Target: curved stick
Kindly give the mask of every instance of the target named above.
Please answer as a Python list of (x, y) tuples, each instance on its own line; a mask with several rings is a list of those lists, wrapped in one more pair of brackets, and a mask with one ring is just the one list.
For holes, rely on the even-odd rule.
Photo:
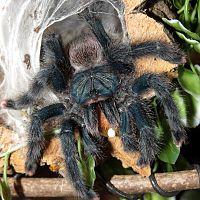
[(169, 192), (165, 191), (159, 186), (155, 177), (155, 174), (151, 174), (149, 177), (149, 179), (153, 188), (156, 192), (162, 196), (167, 197), (172, 197), (177, 195), (180, 191)]

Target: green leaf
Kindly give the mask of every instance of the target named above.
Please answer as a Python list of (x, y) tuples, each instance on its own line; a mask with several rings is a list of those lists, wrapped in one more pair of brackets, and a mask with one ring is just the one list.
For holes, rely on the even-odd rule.
[(158, 157), (161, 161), (171, 164), (175, 164), (176, 161), (180, 153), (180, 149), (176, 147), (176, 146), (173, 142), (172, 140), (168, 141), (167, 143), (160, 153)]
[(200, 1), (198, 0), (197, 3), (197, 14), (198, 22), (196, 31), (199, 35), (200, 33)]
[(97, 167), (98, 169), (101, 173), (104, 178), (108, 178), (113, 176), (114, 175), (133, 175), (135, 174), (133, 170), (131, 169), (133, 168), (123, 168), (122, 163), (121, 161), (116, 159), (117, 158), (112, 157), (111, 158), (107, 160), (102, 164)]
[(181, 9), (183, 7), (184, 3), (183, 1), (175, 0), (173, 0), (173, 4), (177, 9)]
[[(176, 147), (176, 146), (173, 142), (170, 129), (168, 124), (164, 116), (162, 109), (158, 108), (158, 106), (155, 102), (153, 103), (156, 115), (156, 119), (157, 127), (155, 128), (155, 132), (158, 136), (158, 137), (162, 139), (162, 141), (163, 145), (159, 154), (158, 157), (161, 161), (171, 164), (174, 164), (176, 161), (180, 153), (180, 149)], [(157, 111), (159, 110), (159, 112)]]
[(190, 16), (189, 9), (190, 11), (189, 6), (189, 1), (191, 0), (185, 0), (184, 9), (185, 24), (187, 27), (190, 27), (190, 22), (189, 24), (190, 20)]
[(192, 46), (193, 49), (194, 47), (194, 50), (198, 53), (200, 53), (200, 43), (197, 41), (192, 39), (188, 39), (185, 35), (179, 32), (176, 32), (178, 36)]
[(12, 199), (11, 196), (11, 192), (9, 187), (5, 181), (1, 181), (0, 184), (0, 195), (2, 199), (3, 200), (11, 200)]
[(96, 178), (95, 169), (94, 171), (95, 165), (95, 161), (92, 155), (84, 155), (84, 151), (82, 142), (80, 136), (77, 141), (77, 147), (80, 160), (77, 160), (78, 166), (81, 173), (85, 179), (87, 186), (91, 187), (92, 188), (94, 184), (94, 182)]
[(173, 2), (174, 6), (178, 9), (181, 9), (183, 7), (183, 3), (178, 0), (173, 0)]
[(199, 101), (191, 95), (186, 92), (176, 89), (173, 93), (172, 91), (172, 95), (177, 106), (179, 110), (180, 117), (183, 124), (187, 127), (193, 128), (199, 125), (200, 121), (200, 101)]
[(200, 78), (200, 65), (196, 64), (195, 66), (194, 64), (194, 70), (195, 68), (196, 72)]
[(190, 70), (183, 67), (184, 66), (179, 66), (178, 71), (178, 75), (179, 73), (178, 79), (179, 83), (184, 90), (188, 93), (190, 94), (198, 100), (200, 100), (200, 78), (197, 73), (194, 72)]
[(86, 163), (88, 171), (87, 181), (88, 185), (92, 188), (94, 186), (94, 182), (96, 178), (95, 169), (94, 171), (95, 165), (95, 161), (92, 155), (90, 155), (87, 159)]
[(191, 23), (195, 24), (197, 20), (196, 18), (197, 8), (197, 3), (194, 8), (190, 17), (190, 19)]
[(187, 118), (188, 116), (187, 121), (187, 127), (194, 128), (200, 124), (200, 100), (198, 100), (191, 95), (190, 94), (186, 94), (184, 98), (185, 98), (185, 104), (189, 106), (187, 106), (187, 112), (188, 110), (187, 115), (188, 113)]
[(77, 139), (77, 148), (79, 157), (82, 163), (83, 160), (83, 147), (80, 137)]
[(200, 194), (200, 190), (188, 190), (190, 191), (186, 191), (181, 195), (181, 199), (184, 200), (199, 200)]
[(179, 114), (182, 122), (185, 126), (187, 123), (187, 105), (185, 104), (185, 100), (179, 89), (177, 89), (171, 93), (172, 96), (174, 100), (179, 111)]
[(2, 199), (3, 200), (11, 200), (11, 193), (8, 182), (7, 178), (7, 174), (8, 162), (10, 154), (8, 153), (7, 153), (4, 158), (4, 169), (3, 176), (3, 180), (0, 179), (0, 195)]
[(185, 33), (190, 37), (195, 40), (200, 41), (200, 36), (198, 34), (194, 33), (186, 28), (179, 20), (175, 19), (167, 20), (169, 19), (163, 18), (162, 19), (163, 21), (170, 26), (174, 28), (178, 31)]
[(144, 195), (144, 200), (174, 200), (177, 198), (173, 197), (164, 197), (156, 193), (149, 193)]

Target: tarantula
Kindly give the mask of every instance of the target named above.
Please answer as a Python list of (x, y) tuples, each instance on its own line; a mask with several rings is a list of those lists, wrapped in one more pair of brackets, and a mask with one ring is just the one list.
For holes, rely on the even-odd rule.
[(186, 137), (184, 129), (179, 117), (179, 112), (170, 95), (169, 88), (170, 84), (168, 80), (165, 76), (152, 73), (145, 74), (135, 79), (134, 60), (143, 56), (153, 55), (172, 63), (179, 64), (184, 62), (185, 57), (183, 52), (176, 47), (169, 44), (157, 41), (145, 42), (135, 45), (131, 45), (120, 42), (113, 41), (106, 32), (100, 18), (92, 13), (86, 8), (80, 15), (88, 24), (91, 27), (70, 43), (68, 49), (64, 49), (60, 35), (54, 32), (45, 33), (43, 37), (41, 49), (41, 69), (34, 78), (33, 82), (28, 92), (25, 93), (16, 100), (4, 100), (0, 102), (0, 108), (20, 109), (24, 108), (34, 103), (37, 99), (41, 97), (43, 91), (48, 87), (57, 93), (62, 102), (47, 106), (37, 111), (31, 115), (31, 123), (29, 133), (28, 151), (26, 162), (26, 171), (28, 175), (34, 174), (45, 147), (45, 140), (42, 131), (42, 124), (48, 119), (57, 116), (63, 116), (63, 121), (59, 135), (67, 168), (68, 174), (74, 186), (84, 199), (92, 199), (97, 198), (96, 193), (91, 189), (87, 187), (78, 166), (76, 159), (76, 148), (74, 135), (75, 129), (78, 129), (83, 140), (86, 149), (89, 154), (98, 154), (98, 149), (94, 138), (100, 138), (99, 130), (97, 109), (101, 110), (113, 128), (119, 127), (119, 131), (125, 151), (140, 151), (141, 155), (137, 165), (145, 165), (153, 161), (158, 151), (159, 142), (154, 132), (154, 121), (150, 115), (150, 110), (149, 106), (142, 98), (142, 94), (152, 88), (163, 106), (171, 131), (172, 136), (175, 144), (179, 146), (184, 142)]

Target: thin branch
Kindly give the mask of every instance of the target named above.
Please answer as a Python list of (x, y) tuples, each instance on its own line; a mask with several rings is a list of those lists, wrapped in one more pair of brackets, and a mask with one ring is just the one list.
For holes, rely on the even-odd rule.
[[(38, 197), (64, 197), (62, 196), (71, 197), (76, 196), (76, 192), (74, 190), (72, 186), (68, 181), (63, 178), (24, 178), (17, 180), (13, 178), (9, 178), (9, 184), (11, 188), (11, 192), (13, 196), (17, 196)], [(198, 174), (196, 170), (186, 170), (188, 171), (183, 171), (167, 173), (160, 173), (155, 175), (158, 183), (161, 188), (166, 191), (177, 191), (200, 188), (199, 178)], [(139, 175), (135, 175), (121, 176), (117, 175), (112, 178), (111, 181), (116, 187), (124, 192), (129, 193), (142, 193), (155, 192), (152, 187), (148, 178), (145, 178)]]

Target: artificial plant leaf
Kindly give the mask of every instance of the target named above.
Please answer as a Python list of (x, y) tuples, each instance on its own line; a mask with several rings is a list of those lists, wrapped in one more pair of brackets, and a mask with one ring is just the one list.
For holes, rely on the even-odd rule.
[(187, 161), (186, 158), (185, 158), (181, 155), (180, 155), (176, 163), (177, 164), (172, 167), (174, 167), (174, 171), (177, 171), (190, 170), (194, 169), (194, 166)]
[(200, 36), (197, 34), (191, 31), (184, 26), (179, 20), (175, 19), (167, 20), (169, 19), (163, 18), (162, 19), (163, 21), (170, 26), (174, 28), (178, 31), (185, 33), (191, 38), (195, 40), (200, 41)]
[(194, 72), (190, 70), (183, 67), (184, 66), (179, 66), (178, 71), (178, 79), (179, 83), (184, 90), (188, 93), (190, 94), (198, 100), (200, 100), (200, 78), (197, 73)]

